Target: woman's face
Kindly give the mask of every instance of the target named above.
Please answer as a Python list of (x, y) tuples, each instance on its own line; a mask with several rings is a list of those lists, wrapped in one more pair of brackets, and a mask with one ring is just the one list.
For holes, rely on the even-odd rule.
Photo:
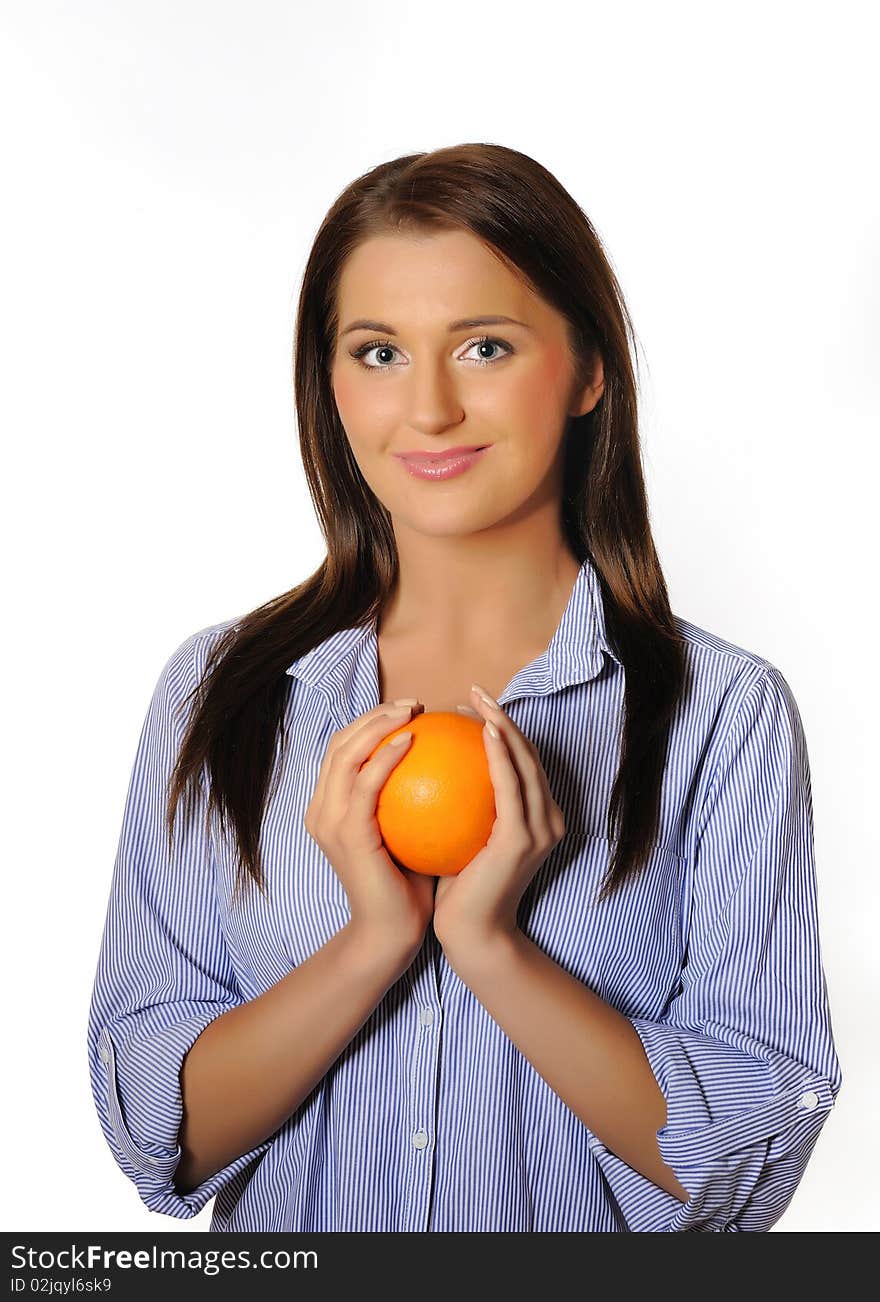
[[(369, 238), (350, 255), (341, 274), (337, 306), (339, 324), (330, 378), (339, 416), (364, 479), (390, 513), (395, 524), (424, 533), (451, 535), (480, 530), (562, 495), (563, 436), (568, 418), (590, 411), (602, 394), (603, 371), (598, 361), (592, 387), (573, 393), (574, 363), (568, 345), (565, 318), (520, 281), (472, 233), (458, 231), (416, 236), (391, 234)], [(443, 481), (414, 478), (395, 453), (443, 450), (461, 445), (490, 446), (464, 473)], [(475, 318), (509, 316), (509, 321), (476, 325)]]

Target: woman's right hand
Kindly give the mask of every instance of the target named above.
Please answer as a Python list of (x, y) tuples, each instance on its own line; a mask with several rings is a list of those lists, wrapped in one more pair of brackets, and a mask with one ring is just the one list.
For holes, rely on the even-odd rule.
[(434, 911), (435, 878), (396, 865), (385, 848), (375, 814), (379, 793), (395, 764), (407, 753), (411, 739), (399, 745), (387, 744), (367, 760), (380, 741), (425, 707), (416, 702), (399, 705), (390, 701), (367, 712), (331, 736), (321, 767), (316, 787), (304, 817), (305, 828), (324, 853), (346, 891), (353, 926), (376, 937), (380, 944), (408, 953), (418, 950)]

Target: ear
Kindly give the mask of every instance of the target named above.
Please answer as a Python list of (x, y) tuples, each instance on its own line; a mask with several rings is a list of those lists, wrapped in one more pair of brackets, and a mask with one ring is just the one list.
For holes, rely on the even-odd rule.
[(597, 352), (594, 363), (592, 379), (585, 387), (577, 391), (568, 412), (569, 416), (574, 417), (582, 416), (593, 410), (604, 392), (604, 369), (601, 355)]

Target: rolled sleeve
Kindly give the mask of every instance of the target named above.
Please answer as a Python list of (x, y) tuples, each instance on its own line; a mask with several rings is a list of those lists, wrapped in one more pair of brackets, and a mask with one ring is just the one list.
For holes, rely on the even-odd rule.
[(701, 809), (692, 882), (692, 910), (687, 953), (678, 990), (661, 1021), (630, 1017), (667, 1104), (667, 1122), (656, 1134), (660, 1154), (690, 1197), (684, 1203), (635, 1171), (593, 1137), (590, 1143), (629, 1229), (653, 1231), (767, 1232), (788, 1207), (843, 1080), (833, 1041), (826, 986), (820, 953), (809, 763), (801, 721), (790, 689), (779, 671), (768, 665), (743, 698), (720, 754)]
[(182, 708), (197, 680), (199, 654), (204, 652), (204, 636), (195, 633), (180, 646), (164, 667), (144, 721), (129, 786), (89, 1014), (88, 1055), (92, 1092), (104, 1136), (118, 1165), (150, 1210), (180, 1218), (193, 1218), (228, 1181), (248, 1178), (250, 1165), (271, 1145), (268, 1139), (184, 1195), (175, 1190), (173, 1179), (182, 1151), (179, 1141), (183, 1104), (180, 1074), (185, 1056), (208, 1023), (244, 1001), (235, 978), (217, 907), (203, 783), (197, 797), (187, 791), (178, 808), (173, 849), (169, 850), (164, 818), (167, 786), (185, 726)]

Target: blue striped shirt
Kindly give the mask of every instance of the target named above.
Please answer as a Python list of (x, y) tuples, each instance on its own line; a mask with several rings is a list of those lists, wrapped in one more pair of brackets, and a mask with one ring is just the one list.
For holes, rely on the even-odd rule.
[(215, 1194), (210, 1231), (767, 1231), (787, 1208), (841, 1085), (819, 945), (809, 764), (801, 720), (788, 683), (771, 663), (676, 617), (686, 643), (687, 683), (673, 718), (657, 836), (644, 871), (605, 903), (593, 901), (610, 856), (604, 819), (618, 760), (624, 670), (608, 644), (596, 571), (585, 561), (550, 645), (507, 684), (499, 703), (538, 748), (568, 831), (539, 869), (522, 900), (519, 925), (543, 951), (631, 1020), (667, 1102), (667, 1124), (656, 1133), (661, 1156), (691, 1195), (686, 1203), (656, 1186), (606, 1148), (543, 1080), (447, 963), (430, 925), (420, 952), (307, 1097), (274, 1134), (184, 1195), (173, 1188), (182, 1110), (179, 1072), (188, 1049), (214, 1017), (265, 992), (328, 941), (350, 918), (344, 888), (302, 823), (331, 734), (379, 703), (375, 624), (338, 631), (291, 664), (286, 713), (289, 744), (267, 805), (262, 841), (270, 903), (255, 889), (233, 905), (234, 849), (216, 817), (205, 827), (204, 794), (182, 806), (170, 859), (163, 826), (165, 787), (186, 722), (178, 708), (201, 674), (213, 639), (235, 621), (200, 629), (179, 646), (161, 671), (141, 732), (126, 802), (89, 1015), (88, 1056), (94, 1100), (107, 1144), (147, 1208), (172, 1217), (193, 1218)]

